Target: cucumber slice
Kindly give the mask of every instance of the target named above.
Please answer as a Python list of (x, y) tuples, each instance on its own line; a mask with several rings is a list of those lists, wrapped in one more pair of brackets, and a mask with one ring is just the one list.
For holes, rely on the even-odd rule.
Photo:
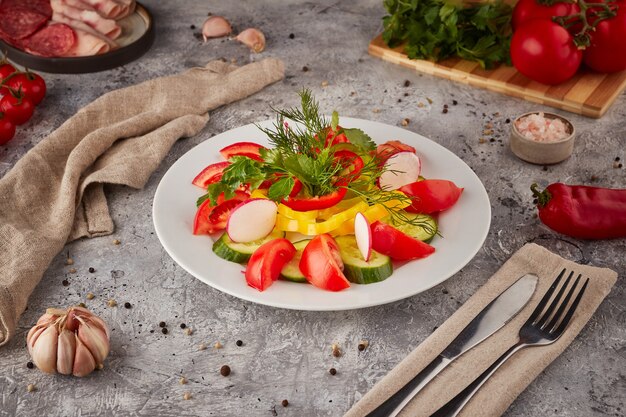
[(285, 265), (281, 271), (280, 278), (286, 280), (290, 281), (303, 283), (307, 281), (305, 277), (300, 270), (299, 265), (300, 260), (304, 249), (310, 241), (310, 239), (306, 239), (293, 243), (297, 251), (293, 258)]
[(355, 237), (351, 235), (337, 237), (336, 240), (340, 250), (340, 255), (344, 264), (344, 274), (349, 281), (358, 284), (368, 284), (382, 281), (392, 275), (393, 270), (393, 266), (390, 258), (373, 250), (371, 252), (370, 259), (367, 263), (363, 258), (357, 246)]
[(212, 249), (216, 255), (226, 260), (237, 263), (246, 263), (257, 248), (263, 244), (271, 240), (284, 237), (284, 232), (273, 232), (265, 238), (256, 241), (244, 243), (235, 243), (229, 238), (227, 233), (224, 233), (218, 240), (214, 242)]
[(402, 215), (412, 222), (418, 224), (412, 224), (399, 221), (393, 221), (387, 217), (382, 221), (390, 225), (409, 236), (427, 243), (431, 241), (433, 237), (437, 234), (438, 228), (437, 221), (432, 216), (425, 214), (416, 214), (403, 211)]

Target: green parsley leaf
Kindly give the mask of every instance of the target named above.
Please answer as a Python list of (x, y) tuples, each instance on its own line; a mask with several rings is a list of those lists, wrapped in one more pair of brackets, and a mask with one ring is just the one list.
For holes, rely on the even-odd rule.
[(369, 135), (360, 129), (354, 128), (347, 128), (343, 129), (344, 133), (350, 142), (354, 145), (366, 151), (371, 151), (376, 149), (376, 144)]
[(295, 182), (293, 177), (282, 177), (271, 185), (268, 191), (268, 198), (274, 201), (279, 202), (290, 194), (294, 186)]

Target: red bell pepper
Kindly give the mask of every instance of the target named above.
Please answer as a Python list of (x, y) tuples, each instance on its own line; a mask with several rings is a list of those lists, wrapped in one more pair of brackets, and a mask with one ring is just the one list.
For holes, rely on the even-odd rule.
[(325, 141), (325, 147), (327, 147), (341, 143), (349, 143), (349, 141), (343, 130), (341, 126), (337, 126), (337, 130), (333, 130), (331, 126), (327, 128), (327, 133)]
[(333, 206), (343, 199), (347, 192), (347, 188), (341, 187), (331, 193), (321, 196), (317, 196), (309, 198), (304, 198), (290, 197), (282, 200), (281, 203), (296, 211), (302, 211), (319, 210), (331, 207)]
[(264, 291), (277, 280), (283, 267), (287, 263), (294, 257), (296, 250), (294, 246), (289, 240), (282, 238), (278, 238), (267, 242), (260, 246), (252, 255), (247, 265), (245, 273), (246, 281), (248, 285), (260, 291)]
[(579, 239), (609, 239), (626, 237), (626, 189), (612, 189), (579, 185), (573, 186), (560, 183), (549, 184), (545, 190), (539, 192), (537, 184), (532, 184), (531, 189), (537, 201), (539, 217), (544, 224), (557, 232)]
[(221, 179), (225, 168), (230, 165), (230, 162), (226, 161), (215, 163), (210, 165), (205, 168), (193, 179), (192, 184), (193, 184), (206, 190), (208, 185), (214, 183), (219, 182)]
[(456, 186), (453, 182), (446, 180), (423, 180), (402, 186), (399, 190), (412, 199), (412, 205), (404, 209), (413, 213), (425, 213), (427, 214), (446, 210), (453, 206), (458, 200), (464, 189)]
[(364, 166), (363, 159), (359, 155), (354, 152), (347, 150), (339, 150), (334, 153), (334, 157), (338, 164), (344, 167), (340, 174), (346, 183), (352, 182), (358, 178)]
[(262, 162), (263, 160), (260, 155), (260, 149), (266, 149), (263, 146), (253, 142), (238, 142), (227, 146), (220, 150), (220, 154), (226, 159), (229, 159), (234, 156), (244, 156)]

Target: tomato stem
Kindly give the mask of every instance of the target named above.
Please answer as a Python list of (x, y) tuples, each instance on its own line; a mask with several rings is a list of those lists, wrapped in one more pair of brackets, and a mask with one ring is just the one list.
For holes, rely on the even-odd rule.
[(538, 191), (538, 185), (537, 183), (533, 183), (530, 188), (533, 194), (533, 195), (537, 200), (537, 205), (540, 207), (545, 207), (552, 198), (552, 196), (550, 192), (546, 189), (542, 191)]

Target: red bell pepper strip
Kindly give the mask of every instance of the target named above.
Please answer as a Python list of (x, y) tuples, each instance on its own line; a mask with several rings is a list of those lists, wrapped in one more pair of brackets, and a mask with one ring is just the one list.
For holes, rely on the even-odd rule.
[(341, 126), (337, 126), (337, 130), (333, 130), (331, 126), (327, 128), (327, 133), (325, 141), (325, 147), (327, 147), (341, 143), (349, 143), (349, 141), (343, 130)]
[(247, 284), (252, 287), (262, 292), (274, 283), (278, 278), (283, 267), (287, 263), (294, 257), (296, 250), (294, 246), (289, 240), (282, 238), (278, 238), (267, 242), (260, 246), (252, 255), (246, 268), (245, 275)]
[(319, 210), (331, 207), (333, 206), (343, 199), (347, 192), (347, 188), (341, 187), (331, 193), (323, 196), (318, 196), (307, 198), (290, 197), (282, 200), (282, 204), (296, 211), (302, 211)]
[(225, 168), (230, 165), (230, 162), (226, 161), (215, 163), (210, 165), (205, 168), (193, 179), (192, 184), (193, 184), (206, 190), (208, 185), (220, 181), (223, 174)]
[(446, 210), (453, 206), (458, 200), (464, 189), (456, 186), (453, 182), (446, 180), (432, 180), (431, 179), (416, 182), (402, 186), (399, 190), (411, 198), (412, 202), (411, 206), (405, 208), (406, 211), (414, 213), (423, 213), (427, 214)]
[(400, 261), (418, 259), (426, 257), (435, 252), (435, 248), (429, 244), (413, 238), (387, 224), (377, 221), (371, 225), (372, 239), (372, 248), (376, 251), (391, 257), (392, 259)]
[(356, 153), (348, 150), (339, 150), (334, 153), (334, 156), (337, 163), (345, 168), (340, 174), (347, 183), (351, 182), (355, 180), (359, 177), (361, 172), (364, 165), (363, 159)]
[(244, 156), (262, 162), (263, 160), (260, 155), (260, 149), (266, 149), (263, 146), (253, 142), (238, 142), (227, 146), (220, 150), (220, 154), (226, 159), (229, 159), (234, 156)]
[(531, 189), (537, 201), (539, 217), (543, 223), (555, 231), (579, 239), (609, 239), (626, 237), (626, 189), (612, 189), (579, 185), (573, 186), (560, 183), (549, 184), (545, 190), (539, 192), (537, 184), (532, 184)]

